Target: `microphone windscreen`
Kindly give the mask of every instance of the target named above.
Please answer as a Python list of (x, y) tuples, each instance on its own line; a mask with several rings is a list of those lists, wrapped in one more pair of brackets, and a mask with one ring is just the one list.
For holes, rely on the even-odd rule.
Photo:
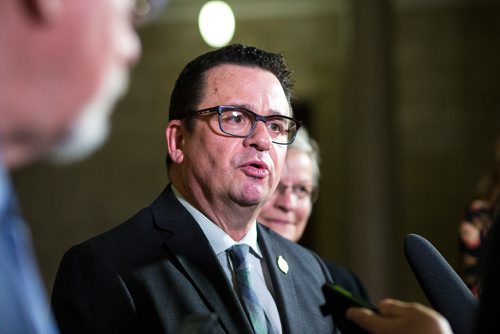
[(405, 254), (409, 264), (425, 294), (433, 308), (444, 316), (449, 322), (454, 334), (466, 334), (473, 333), (475, 326), (475, 320), (478, 307), (478, 301), (460, 277), (453, 269), (446, 260), (434, 246), (427, 239), (415, 234), (410, 234), (406, 236), (404, 243)]

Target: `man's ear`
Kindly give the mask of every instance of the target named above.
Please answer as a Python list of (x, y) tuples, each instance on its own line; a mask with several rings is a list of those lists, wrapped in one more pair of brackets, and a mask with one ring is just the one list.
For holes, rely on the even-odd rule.
[(183, 150), (184, 146), (184, 137), (183, 130), (182, 121), (178, 120), (173, 120), (168, 123), (166, 130), (166, 138), (168, 154), (172, 161), (177, 164), (182, 162), (184, 158), (184, 154)]
[(50, 22), (56, 19), (61, 15), (63, 8), (63, 0), (21, 0), (24, 4), (24, 6), (29, 15), (35, 20), (43, 23)]

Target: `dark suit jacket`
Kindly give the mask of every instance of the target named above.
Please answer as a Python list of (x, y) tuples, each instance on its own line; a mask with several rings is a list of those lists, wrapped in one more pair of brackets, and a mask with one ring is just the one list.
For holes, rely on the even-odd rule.
[[(174, 196), (170, 185), (151, 206), (142, 210), (126, 222), (100, 235), (73, 247), (67, 251), (61, 262), (54, 285), (52, 299), (54, 312), (62, 333), (179, 333), (186, 316), (215, 314), (218, 318), (213, 333), (252, 333), (251, 328), (240, 303), (200, 227), (189, 213)], [(282, 237), (258, 224), (258, 242), (269, 269), (284, 333), (332, 333), (336, 329), (330, 316), (323, 316), (319, 307), (325, 302), (321, 287), (327, 281), (332, 279), (323, 261), (314, 253)], [(279, 269), (276, 259), (280, 255), (288, 262), (289, 270), (287, 275)]]

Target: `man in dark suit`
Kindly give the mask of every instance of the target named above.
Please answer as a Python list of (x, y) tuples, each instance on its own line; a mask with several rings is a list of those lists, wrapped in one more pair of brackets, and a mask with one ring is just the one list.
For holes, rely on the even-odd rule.
[[(288, 145), (293, 141), (301, 123), (293, 119), (290, 104), (292, 89), (290, 74), (281, 55), (237, 44), (206, 53), (190, 62), (181, 73), (172, 94), (166, 137), (168, 150), (167, 167), (171, 182), (155, 202), (124, 223), (111, 230), (71, 248), (64, 256), (57, 275), (52, 295), (54, 311), (62, 333), (156, 333), (203, 332), (195, 327), (199, 319), (206, 319), (211, 333), (331, 333), (336, 331), (332, 318), (322, 314), (321, 307), (325, 302), (321, 288), (331, 277), (323, 261), (315, 254), (256, 223), (258, 212), (278, 184)], [(243, 243), (251, 249), (246, 258), (246, 282), (235, 271), (240, 269), (231, 250)], [(255, 322), (254, 312), (264, 312), (265, 329)]]

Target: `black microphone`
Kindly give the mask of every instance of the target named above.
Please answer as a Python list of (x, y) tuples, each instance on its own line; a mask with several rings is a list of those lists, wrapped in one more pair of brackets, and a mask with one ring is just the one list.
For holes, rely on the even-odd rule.
[(448, 321), (452, 329), (454, 334), (466, 334), (473, 333), (475, 328), (476, 315), (478, 308), (478, 301), (463, 281), (434, 246), (427, 239), (415, 234), (410, 234), (405, 237), (404, 246), (406, 257), (420, 285), (433, 308), (444, 316)]

